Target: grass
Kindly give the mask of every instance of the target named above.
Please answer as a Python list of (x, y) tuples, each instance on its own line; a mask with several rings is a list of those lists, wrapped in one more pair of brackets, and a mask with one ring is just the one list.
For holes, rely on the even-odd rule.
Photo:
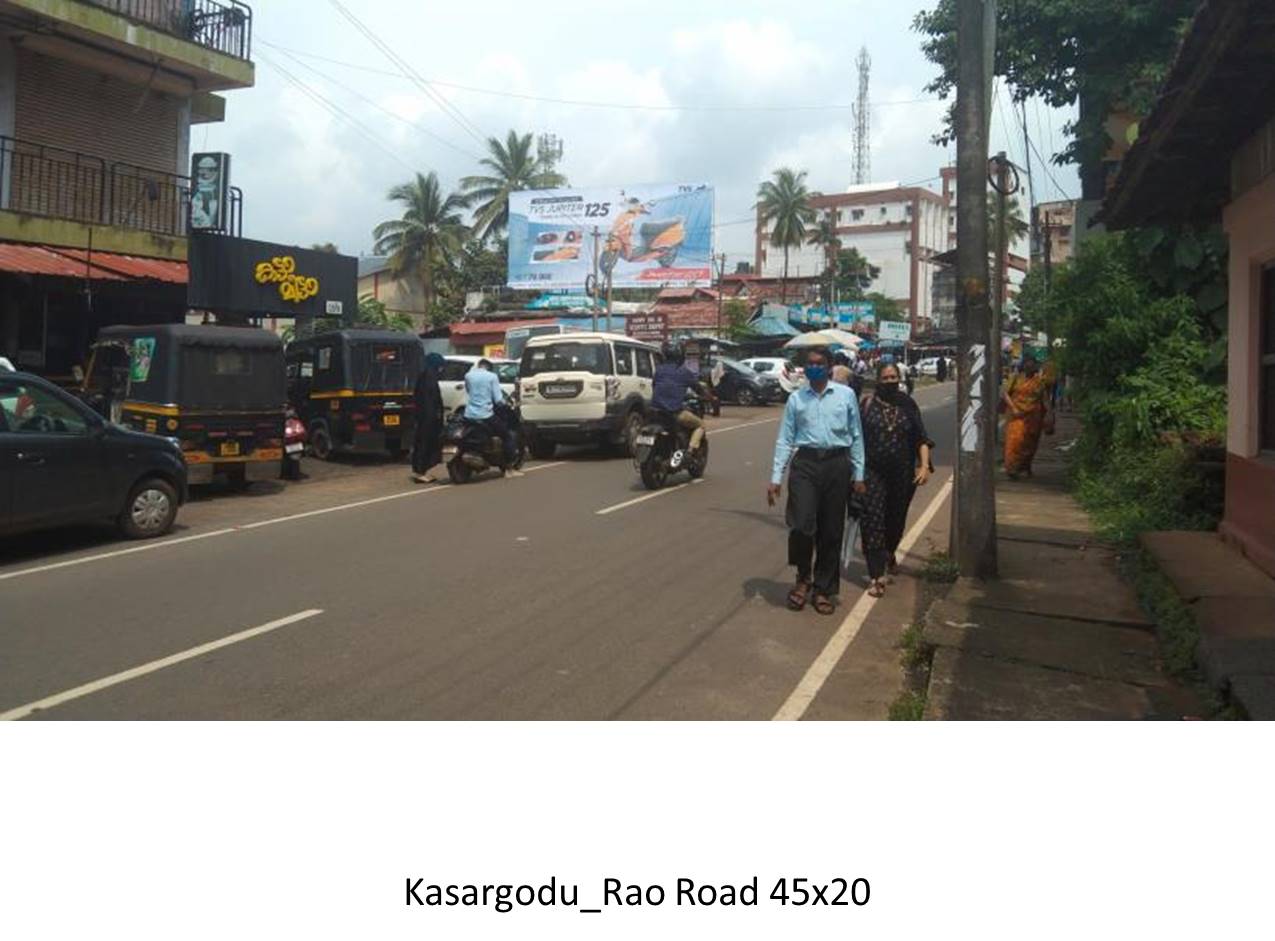
[(1140, 602), (1156, 625), (1165, 668), (1174, 676), (1181, 679), (1193, 678), (1197, 668), (1196, 650), (1200, 637), (1199, 630), (1189, 610), (1169, 581), (1146, 552), (1139, 551), (1130, 558), (1132, 580)]
[(904, 631), (899, 640), (900, 662), (906, 673), (907, 687), (889, 707), (888, 718), (892, 721), (917, 721), (922, 720), (927, 701), (929, 673), (934, 650), (934, 646), (926, 642), (923, 635), (924, 625), (922, 621), (914, 621)]
[(934, 551), (926, 560), (923, 569), (923, 577), (926, 581), (934, 583), (951, 583), (956, 581), (959, 576), (959, 567), (946, 551)]
[(901, 636), (899, 646), (902, 651), (901, 661), (903, 666), (910, 670), (916, 670), (927, 667), (933, 652), (933, 647), (925, 642), (923, 638), (923, 623), (918, 621), (909, 625)]
[(926, 694), (912, 691), (904, 691), (890, 706), (888, 716), (889, 721), (918, 721), (922, 720), (926, 703)]

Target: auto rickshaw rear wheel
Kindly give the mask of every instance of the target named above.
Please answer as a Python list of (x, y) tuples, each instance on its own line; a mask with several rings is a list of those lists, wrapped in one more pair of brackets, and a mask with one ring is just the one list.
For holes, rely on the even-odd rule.
[(317, 458), (325, 461), (330, 458), (332, 451), (332, 441), (326, 425), (316, 422), (309, 430), (309, 442), (312, 454)]

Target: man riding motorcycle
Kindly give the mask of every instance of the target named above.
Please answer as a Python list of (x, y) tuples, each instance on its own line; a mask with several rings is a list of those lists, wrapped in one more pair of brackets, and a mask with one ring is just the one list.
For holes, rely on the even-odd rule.
[(684, 366), (685, 357), (681, 347), (666, 345), (663, 351), (663, 362), (655, 368), (651, 408), (675, 416), (676, 423), (682, 428), (691, 431), (689, 446), (692, 451), (698, 450), (704, 438), (705, 432), (703, 420), (684, 406), (687, 389), (695, 388), (707, 397), (707, 391), (697, 375)]
[(464, 379), (467, 401), (464, 411), (465, 421), (484, 426), (491, 434), (502, 439), (505, 463), (504, 476), (510, 478), (524, 476), (513, 466), (516, 460), (518, 446), (514, 432), (496, 411), (496, 406), (503, 402), (504, 394), (490, 361), (483, 358), (467, 372)]

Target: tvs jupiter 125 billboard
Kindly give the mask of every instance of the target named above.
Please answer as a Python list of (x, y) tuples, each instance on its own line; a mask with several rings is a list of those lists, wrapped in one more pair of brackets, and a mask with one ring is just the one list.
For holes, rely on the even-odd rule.
[(713, 188), (704, 184), (662, 184), (609, 189), (521, 191), (510, 195), (508, 286), (515, 288), (568, 288), (592, 285), (595, 243), (597, 250), (597, 284), (604, 287), (609, 274), (613, 287), (643, 287), (708, 285), (712, 281)]

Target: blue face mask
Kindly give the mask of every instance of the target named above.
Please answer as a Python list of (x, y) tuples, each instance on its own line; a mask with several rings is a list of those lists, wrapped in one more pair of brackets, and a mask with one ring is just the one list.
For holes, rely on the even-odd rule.
[(812, 383), (821, 383), (827, 381), (829, 375), (827, 366), (823, 365), (810, 365), (805, 367), (804, 374), (807, 379)]

